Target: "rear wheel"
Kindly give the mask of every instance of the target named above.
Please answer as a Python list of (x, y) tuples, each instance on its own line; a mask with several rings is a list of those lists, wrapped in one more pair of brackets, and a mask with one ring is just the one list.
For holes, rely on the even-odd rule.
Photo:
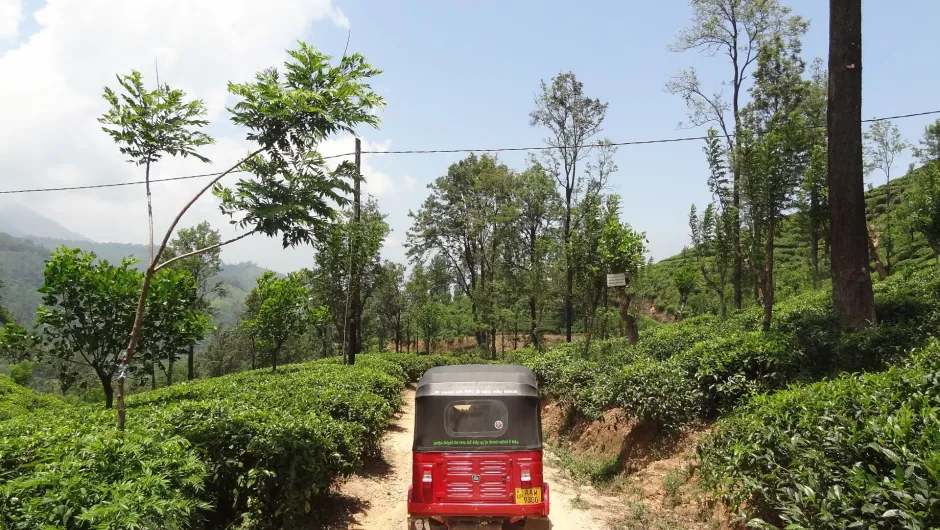
[(549, 530), (552, 528), (552, 524), (548, 518), (528, 518), (523, 522), (523, 526), (519, 530)]

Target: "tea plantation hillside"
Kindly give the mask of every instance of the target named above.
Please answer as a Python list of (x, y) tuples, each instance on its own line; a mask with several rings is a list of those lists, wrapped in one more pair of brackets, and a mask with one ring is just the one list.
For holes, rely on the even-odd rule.
[(67, 405), (16, 386), (8, 378), (0, 377), (0, 529), (62, 528), (227, 528), (233, 523), (245, 528), (285, 528), (303, 519), (338, 478), (349, 474), (378, 449), (378, 443), (400, 403), (405, 383), (433, 365), (457, 358), (365, 355), (354, 368), (324, 361), (285, 367), (276, 374), (266, 370), (186, 383), (131, 397), (128, 403), (128, 428), (122, 435), (114, 429), (114, 413), (97, 407)]
[[(892, 180), (891, 184), (874, 187), (866, 193), (868, 222), (879, 233), (879, 254), (883, 262), (890, 267), (892, 273), (917, 270), (934, 259), (933, 254), (922, 235), (912, 230), (905, 220), (904, 197), (921, 168), (917, 168), (914, 172)], [(798, 214), (791, 214), (785, 219), (775, 243), (775, 295), (778, 301), (812, 289), (812, 271), (809, 258), (809, 240), (805, 230), (801, 228)], [(638, 295), (653, 302), (659, 310), (675, 315), (679, 307), (679, 295), (673, 277), (677, 269), (688, 261), (693, 261), (687, 252), (663, 259), (646, 268), (642, 281), (638, 287)], [(717, 313), (717, 302), (714, 294), (707, 290), (700, 274), (696, 276), (697, 286), (685, 310), (686, 315), (707, 312)], [(821, 287), (828, 283), (829, 265), (825, 243), (821, 240), (819, 250)], [(753, 296), (745, 293), (744, 304), (753, 304)], [(891, 225), (891, 237), (889, 242), (887, 227)], [(892, 247), (890, 263), (888, 257), (888, 246)]]

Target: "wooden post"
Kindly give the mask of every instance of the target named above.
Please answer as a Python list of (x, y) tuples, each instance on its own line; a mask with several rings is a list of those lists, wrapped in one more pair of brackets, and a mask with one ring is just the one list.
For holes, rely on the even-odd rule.
[(828, 135), (828, 173), (831, 237), (831, 258), (834, 313), (844, 329), (857, 329), (876, 325), (876, 320), (872, 283), (869, 269), (869, 245), (865, 211), (862, 153), (861, 109), (862, 103), (862, 41), (861, 0), (830, 0), (829, 82), (827, 119)]
[(349, 353), (348, 358), (348, 363), (354, 366), (356, 354), (360, 353), (361, 347), (359, 330), (360, 324), (360, 276), (361, 266), (357, 258), (357, 254), (359, 246), (359, 236), (361, 216), (361, 139), (355, 138), (355, 164), (356, 168), (354, 188), (354, 219), (352, 235), (350, 281), (351, 313), (347, 340)]
[(118, 372), (116, 397), (117, 419), (117, 427), (119, 431), (123, 431), (125, 427), (126, 417), (126, 411), (124, 398), (125, 390), (126, 367), (121, 366)]

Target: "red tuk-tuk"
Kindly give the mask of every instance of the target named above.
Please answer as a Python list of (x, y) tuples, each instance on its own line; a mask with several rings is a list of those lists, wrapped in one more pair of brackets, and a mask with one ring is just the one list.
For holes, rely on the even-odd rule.
[(416, 417), (413, 450), (413, 478), (408, 495), (409, 530), (489, 528), (496, 529), (518, 525), (546, 526), (549, 509), (549, 485), (543, 481), (541, 415), (537, 380), (532, 371), (525, 367), (512, 365), (457, 365), (432, 368), (418, 382), (415, 400)]

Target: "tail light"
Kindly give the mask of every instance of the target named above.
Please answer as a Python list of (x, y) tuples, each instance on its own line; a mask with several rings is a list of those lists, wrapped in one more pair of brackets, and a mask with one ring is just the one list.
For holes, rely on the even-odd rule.
[(424, 484), (428, 484), (432, 483), (432, 471), (426, 469), (423, 473), (423, 482)]
[(529, 464), (521, 464), (521, 469), (520, 478), (524, 485), (528, 486), (531, 481), (531, 469)]

